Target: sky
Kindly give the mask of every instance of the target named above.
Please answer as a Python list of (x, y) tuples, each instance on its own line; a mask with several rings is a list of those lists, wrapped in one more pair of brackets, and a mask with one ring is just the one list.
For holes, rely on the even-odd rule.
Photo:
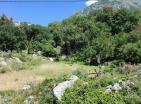
[(4, 3), (0, 2), (0, 15), (4, 14), (9, 17), (10, 17), (14, 18), (12, 19), (18, 22), (24, 22), (24, 21), (35, 24), (39, 24), (45, 26), (47, 26), (49, 23), (57, 21), (60, 21), (74, 14), (83, 8), (92, 4), (96, 2), (94, 1), (94, 2), (90, 1), (84, 2), (86, 1), (76, 2), (43, 2), (45, 3), (41, 2), (29, 3), (24, 3), (8, 2)]

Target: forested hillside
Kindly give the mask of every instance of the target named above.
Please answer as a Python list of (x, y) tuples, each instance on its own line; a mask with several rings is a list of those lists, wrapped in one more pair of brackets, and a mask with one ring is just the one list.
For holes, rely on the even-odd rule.
[(19, 52), (23, 50), (27, 50), (29, 54), (30, 53), (35, 53), (41, 51), (44, 56), (50, 57), (54, 57), (58, 58), (63, 55), (67, 55), (71, 60), (84, 62), (87, 64), (94, 64), (103, 63), (116, 60), (124, 61), (130, 63), (140, 63), (141, 61), (141, 12), (137, 11), (133, 11), (126, 9), (117, 9), (109, 7), (104, 8), (93, 12), (86, 16), (73, 16), (61, 22), (56, 22), (52, 23), (45, 27), (39, 25), (29, 24), (25, 22), (15, 26), (15, 22), (4, 15), (0, 19), (0, 51), (15, 51)]

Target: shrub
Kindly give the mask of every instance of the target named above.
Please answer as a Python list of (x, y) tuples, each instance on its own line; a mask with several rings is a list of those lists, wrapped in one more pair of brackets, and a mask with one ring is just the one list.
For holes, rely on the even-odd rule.
[(62, 101), (59, 103), (64, 104), (125, 104), (122, 102), (124, 102), (122, 98), (123, 97), (118, 94), (119, 93), (107, 94), (103, 91), (99, 89), (97, 89), (93, 88), (90, 84), (88, 88), (84, 88), (82, 85), (82, 83), (77, 83), (77, 85), (70, 89), (69, 89), (66, 91), (64, 96), (63, 97)]
[(85, 71), (87, 70), (82, 69), (79, 69), (75, 70), (72, 74), (77, 76), (81, 79), (86, 79), (88, 76), (87, 72)]

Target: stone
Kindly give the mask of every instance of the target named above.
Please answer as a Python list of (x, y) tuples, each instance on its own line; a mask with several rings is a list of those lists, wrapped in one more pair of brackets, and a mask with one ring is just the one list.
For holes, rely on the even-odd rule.
[(112, 91), (112, 89), (108, 88), (110, 89), (106, 89), (105, 92), (107, 93), (111, 93)]
[(15, 57), (13, 57), (14, 60), (19, 63), (23, 63), (19, 58)]
[(126, 83), (128, 86), (134, 86), (134, 84), (131, 80), (127, 80)]
[(68, 57), (65, 56), (61, 56), (61, 59), (64, 60)]
[(27, 50), (23, 50), (22, 53), (27, 55), (28, 53), (28, 51)]
[(36, 53), (40, 56), (43, 54), (41, 53), (43, 52), (39, 51)]
[(24, 104), (34, 104), (34, 97), (32, 96), (27, 97), (24, 101)]
[(138, 77), (138, 75), (134, 75), (133, 78), (133, 79), (137, 79)]
[(49, 61), (53, 62), (55, 60), (53, 58), (49, 58)]
[(5, 58), (1, 57), (0, 56), (0, 61), (5, 61)]
[(112, 89), (112, 90), (118, 92), (116, 91), (122, 90), (122, 87), (120, 87), (119, 83), (115, 83)]
[(31, 87), (30, 85), (24, 85), (23, 84), (22, 91), (27, 91), (32, 88)]
[(138, 71), (139, 75), (141, 75), (141, 69)]
[(89, 84), (88, 82), (84, 82), (83, 85), (84, 88), (86, 88), (90, 85)]
[(119, 80), (118, 82), (120, 86), (125, 88), (126, 86), (126, 82), (125, 81)]
[(63, 82), (58, 84), (53, 90), (54, 95), (56, 96), (58, 100), (61, 100), (61, 96), (62, 97), (64, 93), (67, 88), (73, 87), (74, 83), (78, 80), (78, 77), (73, 75), (72, 75), (69, 80)]
[(35, 54), (34, 54), (31, 56), (35, 59), (37, 59), (37, 55)]
[(107, 89), (112, 89), (113, 87), (114, 86), (110, 85), (105, 88)]
[(105, 92), (107, 93), (111, 93), (113, 88), (112, 84), (111, 86), (110, 84), (108, 87), (107, 85)]
[(1, 61), (0, 64), (0, 65), (5, 66), (7, 66), (7, 63), (5, 61)]

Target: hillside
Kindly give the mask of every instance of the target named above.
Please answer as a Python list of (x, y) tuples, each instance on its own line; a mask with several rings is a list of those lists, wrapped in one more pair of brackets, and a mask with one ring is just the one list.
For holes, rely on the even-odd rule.
[[(3, 14), (0, 18), (0, 93), (0, 104), (71, 104), (141, 104), (141, 33), (141, 11), (137, 11), (140, 9), (140, 1), (135, 0), (133, 1), (121, 0), (116, 1), (110, 0), (102, 0), (81, 11), (76, 15), (63, 20), (62, 22), (58, 22), (50, 23), (47, 27), (39, 25), (31, 24), (24, 22), (17, 25), (13, 20)], [(106, 8), (110, 6), (113, 7)]]
[(81, 10), (77, 13), (75, 14), (78, 15), (84, 16), (89, 14), (90, 13), (95, 11), (96, 10), (102, 9), (104, 7), (121, 8), (126, 8), (132, 10), (141, 10), (141, 1), (139, 0), (98, 0), (98, 2), (94, 3), (96, 4), (90, 5), (91, 6), (85, 8)]

